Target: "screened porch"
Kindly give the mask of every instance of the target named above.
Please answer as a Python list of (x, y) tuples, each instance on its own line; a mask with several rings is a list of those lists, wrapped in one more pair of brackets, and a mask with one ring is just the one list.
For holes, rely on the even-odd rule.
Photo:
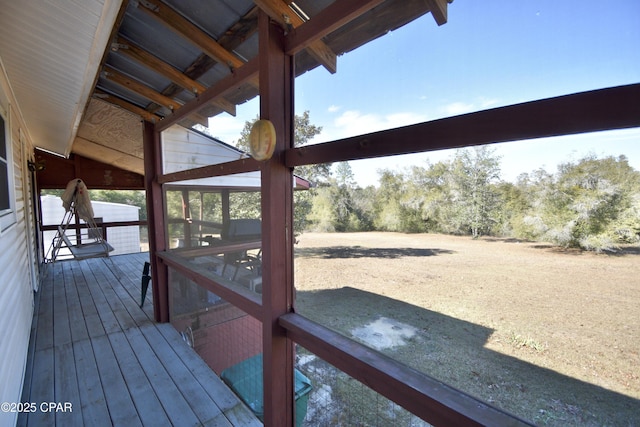
[(56, 425), (60, 426), (161, 425), (178, 425), (255, 426), (262, 425), (255, 416), (190, 347), (170, 323), (159, 324), (153, 321), (153, 302), (149, 291), (141, 308), (141, 277), (144, 264), (149, 258), (148, 253), (141, 253), (77, 261), (71, 260), (48, 264), (46, 276), (36, 297), (27, 369), (23, 390), (22, 403), (34, 402), (37, 407), (32, 411), (26, 405), (18, 420), (18, 426)]

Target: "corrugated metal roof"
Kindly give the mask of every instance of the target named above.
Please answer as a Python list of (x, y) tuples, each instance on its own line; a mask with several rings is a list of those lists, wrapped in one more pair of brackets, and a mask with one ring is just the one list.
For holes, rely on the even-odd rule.
[[(169, 64), (207, 88), (232, 73), (232, 69), (256, 57), (258, 53), (257, 8), (252, 0), (219, 0), (203, 2), (196, 0), (166, 0), (162, 3), (152, 0), (129, 1), (119, 32), (121, 36), (165, 63)], [(429, 11), (428, 3), (423, 0), (387, 0), (361, 17), (324, 38), (324, 42), (338, 56), (390, 31)], [(184, 103), (193, 98), (193, 93), (178, 87), (165, 77), (160, 76), (152, 70), (128, 58), (126, 45), (111, 51), (106, 59), (106, 66), (115, 68), (156, 91)], [(194, 42), (175, 28), (184, 28), (174, 23), (167, 23), (158, 18), (167, 10), (193, 26), (226, 49), (237, 63), (231, 66), (218, 58), (211, 58)], [(171, 113), (170, 109), (159, 105), (112, 82), (103, 74), (98, 82), (98, 88), (163, 117)], [(330, 0), (302, 0), (292, 4), (303, 20), (311, 19), (334, 2)], [(258, 87), (248, 84), (228, 96), (224, 100), (236, 106), (257, 95)], [(305, 50), (296, 55), (296, 69), (299, 75), (318, 66), (318, 61)], [(215, 105), (204, 108), (202, 114), (209, 117), (224, 111)], [(182, 124), (189, 127), (188, 120)]]
[[(202, 91), (230, 75), (234, 69), (258, 56), (257, 5), (250, 0), (88, 0), (81, 2), (19, 2), (0, 0), (0, 55), (36, 146), (58, 153), (68, 154), (88, 98), (96, 81), (94, 97), (126, 109), (146, 118), (159, 120), (196, 96), (192, 86)], [(321, 40), (337, 57), (428, 12), (433, 0), (386, 0)], [(251, 81), (232, 91), (181, 122), (187, 128), (225, 110), (230, 111), (258, 94), (257, 81)], [(335, 1), (329, 0), (298, 0), (291, 6), (303, 20), (312, 19)], [(301, 74), (320, 65), (315, 56), (304, 50), (296, 54), (296, 73)], [(106, 127), (92, 134), (103, 136), (89, 142), (109, 148), (113, 143), (114, 133)], [(194, 41), (203, 34), (204, 43), (217, 43), (222, 50), (222, 56), (218, 57)], [(173, 68), (173, 75), (168, 77), (166, 67)], [(111, 163), (104, 155), (99, 160)], [(113, 161), (120, 155), (114, 151)]]

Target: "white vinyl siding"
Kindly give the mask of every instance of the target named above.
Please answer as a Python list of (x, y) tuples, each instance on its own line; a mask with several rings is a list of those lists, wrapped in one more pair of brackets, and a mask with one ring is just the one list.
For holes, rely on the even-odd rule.
[[(33, 245), (32, 233), (27, 233), (27, 227), (33, 227), (33, 216), (31, 212), (29, 191), (23, 189), (27, 175), (24, 173), (26, 154), (32, 150), (25, 138), (20, 138), (20, 129), (23, 125), (18, 112), (14, 109), (15, 103), (10, 102), (7, 82), (0, 62), (0, 109), (5, 120), (5, 139), (7, 151), (6, 163), (9, 186), (9, 211), (3, 210), (5, 220), (9, 214), (10, 221), (2, 222), (2, 229), (0, 233), (0, 322), (0, 396), (0, 402), (20, 402), (24, 374), (26, 363), (33, 312), (33, 285), (38, 276), (33, 261), (33, 246), (29, 252), (29, 245)], [(0, 412), (0, 426), (16, 425), (17, 413)]]

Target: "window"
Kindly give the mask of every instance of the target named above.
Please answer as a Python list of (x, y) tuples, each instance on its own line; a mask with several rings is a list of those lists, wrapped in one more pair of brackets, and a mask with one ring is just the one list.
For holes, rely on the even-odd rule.
[(11, 161), (11, 152), (10, 139), (8, 135), (9, 128), (5, 116), (0, 109), (0, 232), (15, 222), (15, 214), (13, 208), (13, 191), (12, 187), (13, 185)]

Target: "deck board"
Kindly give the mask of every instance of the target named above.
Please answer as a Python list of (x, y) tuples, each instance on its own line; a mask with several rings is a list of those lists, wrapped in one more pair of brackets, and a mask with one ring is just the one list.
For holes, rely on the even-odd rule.
[(159, 343), (155, 347), (156, 356), (159, 362), (163, 364), (169, 375), (173, 378), (186, 401), (196, 415), (205, 425), (209, 425), (221, 414), (221, 410), (217, 406), (207, 405), (207, 403), (210, 399), (206, 392), (188, 369), (183, 363), (175, 363), (176, 358), (176, 354), (157, 329), (149, 325), (145, 325), (139, 329), (148, 341)]
[(98, 363), (98, 369), (102, 382), (102, 386), (112, 422), (114, 426), (140, 426), (142, 425), (117, 361), (108, 338), (106, 335), (92, 339), (94, 353), (96, 357), (100, 357), (100, 363)]
[(82, 392), (80, 398), (80, 409), (84, 425), (89, 426), (107, 426), (111, 425), (109, 413), (106, 400), (104, 395), (91, 340), (87, 339), (74, 343), (74, 358), (79, 388)]
[[(54, 380), (54, 394), (56, 397), (53, 401), (61, 399), (71, 402), (80, 402), (80, 392), (78, 386), (74, 356), (73, 346), (70, 341), (55, 347), (54, 355), (54, 364), (56, 374)], [(61, 412), (56, 414), (56, 425), (73, 426), (81, 427), (82, 423), (80, 418), (75, 416), (70, 412)]]
[(75, 261), (71, 260), (49, 264), (47, 273), (36, 296), (34, 315), (22, 402), (72, 402), (73, 412), (37, 412), (20, 414), (17, 426), (57, 425), (62, 426), (102, 425), (143, 426), (173, 425), (178, 426), (258, 426), (262, 425), (253, 414), (224, 384), (183, 340), (171, 325), (154, 323), (151, 291), (147, 294), (144, 307), (140, 308), (140, 283), (144, 262), (149, 259), (147, 253)]
[(132, 398), (134, 404), (139, 412), (148, 414), (144, 417), (144, 424), (150, 426), (161, 426), (170, 425), (169, 420), (151, 384), (143, 371), (140, 367), (139, 362), (123, 331), (109, 336), (113, 348), (119, 348), (115, 355)]
[(196, 362), (200, 357), (187, 346), (176, 345), (181, 340), (180, 336), (176, 330), (168, 325), (163, 325), (159, 329), (160, 333), (171, 343), (178, 356), (189, 368), (196, 379), (211, 398), (215, 398), (217, 404), (231, 424), (235, 426), (246, 426), (257, 427), (262, 425), (260, 421), (254, 416), (252, 412), (244, 410), (244, 405), (238, 401), (237, 397), (223, 382), (213, 380), (212, 377), (217, 378), (215, 373), (205, 365)]
[(72, 271), (67, 270), (64, 285), (69, 319), (69, 323), (72, 341), (77, 341), (89, 338), (89, 333), (87, 327), (86, 320), (83, 313), (81, 300)]
[(176, 388), (172, 379), (149, 345), (139, 329), (132, 329), (126, 332), (127, 337), (138, 357), (141, 362), (141, 366), (149, 379), (158, 397), (166, 411), (173, 425), (180, 425), (189, 426), (198, 425), (198, 420), (191, 410), (188, 403), (182, 395)]
[[(49, 402), (54, 401), (54, 351), (53, 347), (49, 347), (36, 352), (36, 360), (33, 368), (32, 395), (38, 395), (38, 402), (34, 401), (30, 398), (25, 402), (33, 402), (39, 405), (43, 402)], [(29, 415), (29, 425), (51, 425), (55, 423), (55, 414), (37, 410)]]

